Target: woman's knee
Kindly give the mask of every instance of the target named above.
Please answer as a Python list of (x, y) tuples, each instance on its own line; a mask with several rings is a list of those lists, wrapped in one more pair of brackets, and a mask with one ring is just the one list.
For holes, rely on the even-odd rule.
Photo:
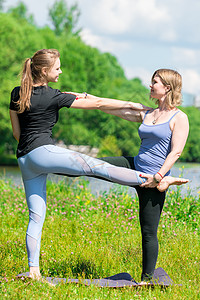
[(157, 225), (156, 227), (153, 226), (149, 228), (148, 226), (148, 228), (143, 226), (142, 228), (141, 226), (141, 230), (142, 236), (145, 240), (152, 239), (158, 238), (157, 237), (157, 233), (158, 229)]

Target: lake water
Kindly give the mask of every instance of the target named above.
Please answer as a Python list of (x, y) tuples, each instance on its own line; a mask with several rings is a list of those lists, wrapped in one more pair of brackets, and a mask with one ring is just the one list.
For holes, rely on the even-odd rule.
[[(195, 164), (179, 163), (174, 166), (171, 171), (171, 175), (177, 177), (181, 176), (182, 177), (187, 178), (191, 181), (189, 183), (181, 187), (181, 193), (183, 194), (188, 193), (189, 188), (194, 196), (198, 196), (200, 192), (200, 164)], [(86, 179), (89, 181), (89, 187), (92, 193), (96, 195), (100, 194), (111, 189), (117, 189), (121, 187), (117, 184), (115, 184), (101, 180), (87, 177)], [(0, 166), (0, 178), (7, 179), (11, 179), (15, 185), (22, 185), (21, 173), (18, 167)], [(62, 180), (64, 176), (50, 175), (49, 174), (48, 179), (54, 181)], [(136, 191), (132, 188), (128, 188), (128, 193), (134, 195)]]

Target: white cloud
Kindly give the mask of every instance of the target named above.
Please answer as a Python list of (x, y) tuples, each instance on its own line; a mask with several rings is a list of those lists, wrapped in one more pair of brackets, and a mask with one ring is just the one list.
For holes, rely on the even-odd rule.
[(92, 18), (95, 23), (96, 27), (101, 31), (111, 34), (122, 34), (127, 31), (127, 30), (131, 24), (130, 23), (128, 3), (130, 1), (124, 0), (115, 0), (117, 1), (109, 0), (102, 0), (95, 3), (92, 8), (93, 14), (93, 18)]
[(163, 33), (162, 38), (165, 39), (165, 35), (169, 40), (169, 37), (174, 39), (175, 34), (169, 25), (171, 20), (171, 17), (169, 12), (167, 6), (162, 6), (158, 0), (114, 0), (100, 0), (94, 3), (90, 9), (92, 22), (96, 31), (100, 33), (117, 35), (128, 34), (133, 36), (137, 36), (141, 34), (147, 34), (151, 36)]
[[(189, 69), (184, 68), (186, 69), (182, 69), (178, 70), (182, 76), (183, 84), (183, 91), (190, 94), (195, 95), (199, 95), (200, 97), (200, 71), (193, 69), (187, 68)], [(137, 67), (138, 68), (132, 67), (126, 67), (125, 65), (125, 73), (127, 77), (127, 78), (131, 79), (137, 77), (141, 79), (143, 84), (144, 84), (148, 89), (151, 82), (152, 73), (147, 68)]]
[(100, 50), (104, 52), (110, 52), (115, 53), (127, 50), (129, 50), (131, 46), (130, 45), (128, 42), (125, 42), (118, 40), (111, 39), (105, 36), (98, 35), (94, 34), (89, 28), (82, 30), (81, 35), (82, 40), (87, 44), (91, 46), (96, 47)]
[[(170, 17), (168, 13), (168, 9), (167, 8), (163, 6), (161, 8), (159, 1), (153, 0), (141, 0), (139, 1), (135, 0), (134, 3), (134, 5), (132, 7), (132, 13), (134, 10), (136, 15), (137, 14), (139, 18), (141, 17), (146, 20), (152, 22), (158, 22), (169, 21), (170, 19)], [(130, 5), (134, 2), (130, 0), (129, 3)]]
[(188, 93), (190, 93), (194, 95), (200, 95), (200, 72), (197, 71), (193, 69), (184, 69), (180, 71), (183, 79), (183, 90)]
[(137, 77), (141, 79), (143, 84), (147, 87), (149, 88), (151, 81), (152, 74), (148, 69), (140, 67), (134, 68), (136, 67), (125, 67), (125, 75), (130, 79)]
[(189, 48), (173, 47), (172, 50), (172, 60), (175, 64), (189, 66), (196, 66), (200, 64), (200, 50), (196, 50), (196, 49)]
[[(88, 44), (99, 49), (104, 52), (110, 52), (117, 57), (120, 63), (124, 68), (128, 78), (138, 77), (142, 79), (143, 83), (148, 86), (153, 70), (158, 68), (164, 66), (176, 69), (183, 75), (183, 87), (184, 91), (195, 94), (200, 94), (200, 49), (200, 37), (198, 29), (200, 25), (199, 10), (200, 12), (200, 1), (194, 0), (161, 0), (100, 0), (96, 1), (92, 0), (65, 0), (68, 6), (70, 6), (77, 2), (81, 12), (79, 22), (79, 26), (83, 28), (82, 39)], [(29, 13), (33, 13), (39, 26), (43, 26), (49, 22), (48, 17), (48, 8), (52, 6), (55, 0), (23, 0), (29, 9)], [(16, 0), (5, 0), (5, 9), (11, 6), (17, 6)], [(172, 44), (177, 46), (172, 48)]]
[(102, 40), (100, 36), (98, 35), (93, 34), (90, 29), (83, 29), (80, 34), (81, 37), (84, 42), (91, 46), (96, 47), (100, 47), (98, 46), (102, 45)]
[(172, 42), (176, 41), (176, 40), (178, 37), (176, 31), (172, 28), (168, 27), (168, 28), (164, 30), (161, 33), (160, 31), (160, 35), (159, 37), (161, 41), (168, 42)]

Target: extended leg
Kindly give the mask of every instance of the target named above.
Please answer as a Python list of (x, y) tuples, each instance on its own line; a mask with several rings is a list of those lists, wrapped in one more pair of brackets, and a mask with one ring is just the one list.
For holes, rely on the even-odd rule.
[[(118, 167), (108, 163), (108, 162), (88, 156), (83, 154), (59, 147), (52, 145), (47, 145), (36, 149), (27, 154), (25, 158), (21, 158), (19, 162), (21, 166), (22, 173), (25, 180), (33, 178), (43, 173), (51, 173), (67, 175), (71, 176), (87, 176), (96, 177), (107, 180), (124, 185), (131, 186), (141, 185), (140, 184), (146, 181), (146, 178), (140, 177), (140, 172), (130, 169), (126, 167)], [(160, 190), (163, 190), (163, 186), (166, 190), (169, 185), (168, 183), (160, 186)], [(129, 158), (122, 157), (129, 162)], [(177, 185), (177, 179), (175, 183)], [(174, 184), (171, 181), (170, 184)], [(165, 180), (163, 178), (163, 183)]]
[[(20, 162), (22, 166), (22, 174), (24, 169), (26, 173), (22, 176), (25, 178), (30, 179), (43, 173), (53, 173), (66, 175), (79, 176), (89, 176), (96, 177), (108, 180), (119, 184), (132, 186), (140, 184), (146, 180), (139, 177), (140, 172), (139, 172), (125, 168), (117, 167), (103, 161), (83, 154), (58, 147), (51, 145), (40, 147), (34, 150), (27, 155), (25, 160), (21, 159)], [(28, 174), (27, 170), (32, 170)]]

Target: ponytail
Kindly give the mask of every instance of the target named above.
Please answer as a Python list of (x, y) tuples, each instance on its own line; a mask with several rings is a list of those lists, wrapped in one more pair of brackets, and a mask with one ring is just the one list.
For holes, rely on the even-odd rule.
[(31, 58), (27, 58), (29, 59), (26, 59), (22, 73), (21, 79), (21, 83), (20, 92), (19, 91), (20, 98), (17, 103), (19, 107), (19, 108), (18, 112), (21, 113), (25, 111), (26, 109), (29, 110), (30, 108), (30, 100), (32, 92), (33, 85), (33, 81), (31, 67)]
[(32, 56), (34, 57), (26, 59), (22, 72), (21, 78), (21, 82), (20, 93), (19, 91), (20, 98), (17, 102), (19, 108), (18, 113), (22, 113), (26, 110), (30, 110), (31, 102), (31, 97), (33, 89), (33, 85), (37, 83), (37, 84), (41, 85), (45, 83), (46, 81), (44, 76), (45, 76), (42, 72), (42, 68), (46, 68), (48, 72), (53, 66), (55, 62), (56, 59), (60, 57), (60, 53), (55, 49), (41, 49), (43, 50), (39, 50)]

